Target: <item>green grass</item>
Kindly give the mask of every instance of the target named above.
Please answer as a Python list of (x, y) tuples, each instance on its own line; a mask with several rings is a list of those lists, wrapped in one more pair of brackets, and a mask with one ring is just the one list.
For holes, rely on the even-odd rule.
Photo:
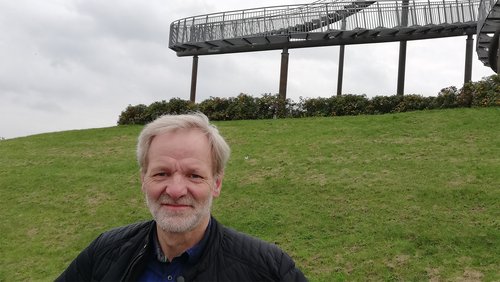
[[(500, 108), (482, 108), (416, 112), (391, 115), (222, 122), (216, 123), (232, 147), (232, 156), (227, 169), (221, 197), (214, 202), (214, 215), (224, 224), (275, 243), (288, 252), (311, 281), (371, 281), (471, 280), (500, 281)], [(54, 133), (0, 141), (0, 231), (0, 281), (53, 280), (82, 249), (101, 232), (113, 227), (149, 218), (140, 190), (138, 170), (134, 157), (135, 142), (141, 127), (128, 126)]]

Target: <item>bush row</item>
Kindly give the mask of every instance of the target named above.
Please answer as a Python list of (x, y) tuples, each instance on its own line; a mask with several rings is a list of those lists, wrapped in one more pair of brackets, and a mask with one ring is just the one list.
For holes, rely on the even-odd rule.
[(212, 120), (269, 119), (279, 117), (341, 116), (346, 115), (381, 114), (430, 109), (438, 109), (462, 107), (479, 107), (500, 106), (500, 75), (493, 75), (478, 82), (467, 82), (460, 90), (453, 86), (442, 89), (436, 97), (425, 97), (414, 94), (409, 95), (377, 96), (369, 99), (364, 95), (351, 95), (333, 96), (329, 98), (300, 98), (299, 103), (288, 99), (281, 101), (277, 95), (265, 94), (260, 97), (254, 97), (244, 94), (228, 98), (212, 97), (197, 104), (177, 98), (166, 101), (155, 102), (148, 106), (141, 104), (134, 106), (130, 105), (119, 115), (118, 125), (131, 124), (145, 124), (164, 114), (181, 114), (199, 110), (204, 113)]

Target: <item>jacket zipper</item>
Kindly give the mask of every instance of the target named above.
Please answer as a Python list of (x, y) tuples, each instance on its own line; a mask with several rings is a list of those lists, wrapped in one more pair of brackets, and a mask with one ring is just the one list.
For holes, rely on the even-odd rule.
[(128, 281), (130, 280), (129, 277), (133, 268), (134, 268), (139, 260), (140, 259), (142, 258), (148, 245), (147, 243), (146, 243), (143, 248), (138, 254), (138, 255), (134, 257), (134, 258), (127, 268), (124, 275), (120, 281)]

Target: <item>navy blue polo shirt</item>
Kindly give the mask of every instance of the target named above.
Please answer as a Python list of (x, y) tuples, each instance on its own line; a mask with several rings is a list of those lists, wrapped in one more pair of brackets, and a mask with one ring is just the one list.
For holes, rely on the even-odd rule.
[(187, 250), (182, 254), (171, 261), (168, 261), (161, 248), (158, 238), (156, 229), (154, 230), (153, 239), (153, 250), (147, 259), (146, 266), (143, 274), (140, 276), (139, 281), (176, 281), (177, 277), (181, 276), (184, 270), (188, 269), (198, 262), (208, 241), (209, 228), (211, 224), (211, 219), (202, 239), (195, 245)]

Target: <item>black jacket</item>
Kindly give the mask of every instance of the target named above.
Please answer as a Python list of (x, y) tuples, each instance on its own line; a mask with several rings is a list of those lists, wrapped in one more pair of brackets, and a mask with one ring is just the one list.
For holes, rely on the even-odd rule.
[[(225, 227), (212, 218), (212, 224), (210, 224), (209, 237), (206, 247), (197, 265), (186, 272), (183, 276), (185, 282), (196, 281), (307, 281), (303, 274), (296, 268), (292, 259), (276, 246)], [(148, 221), (122, 227), (103, 233), (88, 246), (55, 281), (135, 281), (142, 274), (147, 257), (152, 250), (152, 231), (155, 226), (155, 221)]]

